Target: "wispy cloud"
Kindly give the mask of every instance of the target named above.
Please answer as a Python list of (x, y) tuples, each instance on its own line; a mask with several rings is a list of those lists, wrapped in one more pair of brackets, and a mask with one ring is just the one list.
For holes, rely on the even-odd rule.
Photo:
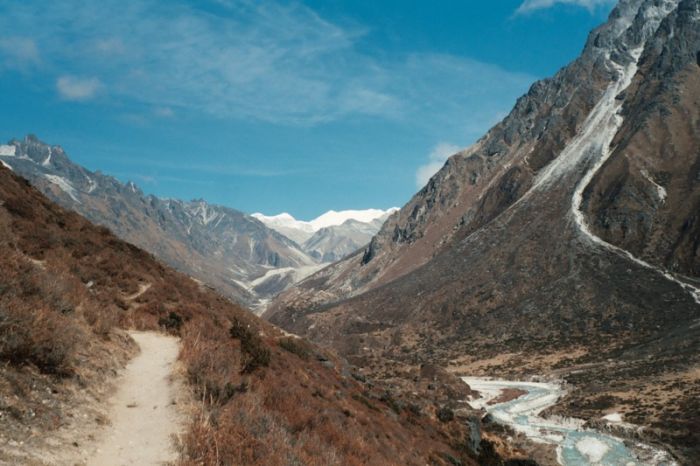
[(416, 175), (416, 185), (419, 189), (425, 186), (432, 176), (440, 170), (450, 156), (460, 151), (461, 148), (453, 144), (445, 143), (444, 142), (436, 145), (430, 153), (428, 157), (428, 163), (418, 168)]
[(24, 71), (40, 63), (40, 54), (37, 46), (34, 40), (30, 38), (12, 36), (14, 37), (0, 37), (0, 57), (3, 58), (2, 63), (4, 67), (18, 69)]
[(157, 185), (162, 182), (170, 182), (180, 184), (207, 185), (213, 185), (214, 181), (207, 179), (205, 180), (181, 177), (162, 175), (146, 175), (134, 172), (115, 172), (111, 175), (128, 180), (135, 180), (141, 183), (149, 185)]
[(615, 0), (525, 0), (518, 8), (515, 13), (515, 15), (521, 15), (530, 13), (537, 10), (546, 9), (550, 8), (558, 4), (564, 4), (578, 6), (585, 8), (592, 12), (598, 7), (612, 5), (618, 2)]
[(164, 118), (171, 118), (175, 116), (175, 113), (173, 109), (169, 107), (157, 107), (153, 109), (154, 116), (155, 115)]
[(84, 78), (72, 76), (60, 76), (56, 82), (56, 87), (60, 97), (66, 100), (79, 101), (89, 100), (95, 96), (102, 86), (102, 85), (99, 79), (93, 77), (89, 78)]
[[(118, 162), (120, 165), (171, 171), (179, 173), (193, 172), (210, 176), (215, 175), (246, 177), (270, 178), (304, 174), (309, 173), (309, 170), (303, 168), (283, 169), (270, 169), (263, 167), (241, 166), (233, 163), (227, 164), (190, 163), (186, 162), (161, 160), (156, 160), (144, 157), (139, 157), (134, 154), (125, 156), (123, 150), (119, 150)], [(175, 181), (182, 178), (166, 177), (166, 175), (161, 173), (153, 178), (159, 179)], [(107, 159), (114, 160), (112, 156), (107, 157)], [(100, 159), (100, 156), (96, 156), (95, 159)], [(127, 173), (135, 173), (131, 171)]]
[[(45, 72), (60, 76), (95, 76), (93, 83), (64, 82), (59, 90), (65, 98), (87, 99), (101, 89), (112, 99), (135, 103), (139, 108), (182, 109), (184, 113), (197, 112), (223, 118), (251, 119), (286, 125), (313, 125), (357, 115), (393, 119), (409, 118), (418, 115), (422, 121), (453, 122), (450, 112), (458, 108), (460, 115), (470, 114), (464, 110), (491, 99), (498, 102), (500, 112), (504, 101), (509, 104), (534, 78), (475, 61), (451, 56), (417, 54), (376, 59), (355, 46), (367, 31), (359, 27), (342, 27), (323, 18), (314, 11), (299, 3), (254, 2), (246, 0), (212, 0), (198, 3), (174, 0), (165, 3), (152, 0), (125, 2), (118, 0), (45, 2), (37, 0), (27, 0), (18, 4), (0, 6), (0, 30), (26, 30), (48, 63)], [(483, 114), (460, 118), (452, 124), (484, 130)], [(142, 118), (168, 116), (154, 112)], [(211, 8), (218, 8), (222, 14), (212, 14)]]

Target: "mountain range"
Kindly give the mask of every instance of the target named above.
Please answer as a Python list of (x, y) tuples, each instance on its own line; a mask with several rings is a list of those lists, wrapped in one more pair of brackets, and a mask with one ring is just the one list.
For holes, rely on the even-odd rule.
[[(558, 442), (537, 444), (471, 405), (479, 396), (458, 377), (468, 376), (485, 381), (549, 382), (558, 387), (546, 406), (525, 411), (572, 425), (578, 433), (605, 431), (628, 442), (639, 441), (668, 452), (681, 464), (699, 464), (700, 446), (700, 0), (620, 0), (605, 23), (591, 32), (579, 57), (550, 78), (536, 82), (505, 117), (472, 146), (449, 157), (443, 167), (400, 209), (329, 212), (309, 222), (289, 215), (248, 214), (201, 200), (185, 201), (148, 196), (139, 187), (72, 163), (61, 147), (48, 145), (31, 136), (0, 146), (0, 170), (0, 266), (0, 384), (17, 395), (0, 406), (0, 414), (7, 410), (12, 440), (23, 438), (38, 414), (42, 430), (66, 408), (63, 393), (83, 393), (74, 386), (116, 374), (133, 350), (121, 329), (163, 330), (179, 336), (189, 384), (200, 402), (182, 454), (196, 463), (519, 465), (562, 463)], [(480, 405), (534, 402), (528, 391), (500, 390)], [(600, 441), (591, 445), (584, 436), (578, 450), (595, 465), (612, 447)], [(260, 319), (209, 289), (263, 313)], [(540, 427), (541, 438), (559, 438), (559, 432)], [(42, 435), (31, 435), (27, 442), (42, 443)], [(67, 390), (54, 388), (62, 376)], [(82, 338), (79, 352), (72, 338)]]
[(258, 213), (252, 215), (270, 228), (284, 235), (300, 244), (303, 250), (316, 259), (324, 263), (334, 262), (367, 245), (383, 224), (399, 208), (393, 208), (386, 210), (372, 209), (362, 210), (330, 211), (309, 222), (297, 220), (288, 213), (284, 213), (274, 216), (268, 216)]
[[(380, 227), (386, 213), (380, 210), (329, 212), (310, 222), (296, 221), (288, 224), (299, 228), (275, 228), (275, 222), (266, 220), (285, 217), (265, 217), (260, 214), (249, 215), (231, 208), (210, 204), (203, 200), (184, 201), (147, 195), (133, 182), (123, 183), (108, 175), (90, 171), (71, 161), (61, 146), (45, 144), (31, 134), (22, 140), (13, 140), (0, 147), (0, 161), (22, 176), (60, 205), (80, 213), (96, 223), (107, 227), (120, 237), (150, 252), (168, 264), (212, 286), (227, 296), (261, 312), (269, 299), (282, 290), (332, 261), (340, 258), (367, 244)], [(308, 228), (308, 248), (301, 240), (299, 235)]]
[[(391, 365), (439, 363), (456, 372), (519, 376), (535, 373), (559, 373), (574, 386), (558, 406), (557, 413), (591, 419), (612, 411), (623, 413), (633, 423), (649, 426), (645, 434), (671, 446), (680, 458), (698, 457), (699, 386), (694, 375), (700, 358), (700, 72), (700, 0), (622, 0), (612, 12), (608, 22), (591, 33), (580, 57), (552, 77), (535, 83), (508, 116), (471, 147), (450, 157), (442, 169), (397, 213), (391, 216), (367, 247), (309, 277), (278, 296), (263, 316), (288, 330), (335, 348), (356, 364), (388, 372)], [(675, 398), (676, 403), (658, 403), (659, 391)]]

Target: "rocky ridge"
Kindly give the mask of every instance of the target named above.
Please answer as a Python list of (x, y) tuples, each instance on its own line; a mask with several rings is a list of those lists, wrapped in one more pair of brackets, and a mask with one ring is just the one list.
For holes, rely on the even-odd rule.
[(62, 206), (80, 213), (96, 223), (107, 227), (120, 237), (150, 252), (168, 264), (214, 287), (225, 295), (239, 302), (254, 307), (263, 299), (273, 295), (280, 290), (269, 284), (265, 293), (259, 295), (249, 284), (276, 269), (303, 269), (316, 265), (317, 260), (305, 253), (297, 244), (248, 215), (234, 209), (210, 204), (203, 200), (184, 201), (175, 199), (163, 199), (143, 193), (134, 182), (123, 184), (114, 178), (98, 172), (92, 172), (72, 162), (60, 146), (45, 144), (32, 135), (20, 140), (14, 140), (0, 148), (0, 160)]

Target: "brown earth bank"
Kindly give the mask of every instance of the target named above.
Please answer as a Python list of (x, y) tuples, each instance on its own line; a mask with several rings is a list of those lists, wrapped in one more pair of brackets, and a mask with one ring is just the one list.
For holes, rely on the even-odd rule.
[(523, 390), (517, 389), (508, 388), (501, 391), (501, 394), (488, 402), (489, 405), (493, 405), (501, 403), (505, 403), (516, 399), (528, 393), (528, 392)]
[(188, 430), (180, 443), (181, 464), (321, 465), (384, 464), (478, 464), (478, 445), (492, 461), (503, 463), (502, 454), (522, 459), (525, 453), (478, 437), (479, 416), (463, 404), (456, 415), (456, 399), (463, 399), (469, 388), (446, 373), (418, 372), (414, 381), (396, 386), (365, 376), (331, 352), (280, 331), (197, 282), (160, 264), (150, 255), (52, 203), (9, 170), (0, 168), (0, 405), (1, 462), (60, 464), (60, 451), (83, 448), (109, 420), (105, 418), (105, 403), (113, 389), (114, 378), (134, 353), (135, 345), (122, 329), (159, 330), (181, 337), (180, 358), (194, 397), (198, 400)]

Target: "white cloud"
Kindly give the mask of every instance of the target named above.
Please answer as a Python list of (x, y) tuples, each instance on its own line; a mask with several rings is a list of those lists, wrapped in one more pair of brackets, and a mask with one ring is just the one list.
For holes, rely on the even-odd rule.
[(95, 96), (96, 94), (102, 86), (98, 78), (83, 78), (72, 76), (62, 76), (57, 79), (56, 86), (60, 96), (65, 100), (80, 101), (88, 100)]
[[(526, 90), (535, 78), (473, 60), (447, 55), (423, 54), (396, 55), (379, 60), (356, 46), (367, 31), (358, 26), (338, 26), (300, 3), (254, 2), (247, 0), (211, 0), (226, 8), (226, 14), (218, 15), (184, 0), (124, 2), (119, 0), (43, 2), (39, 0), (25, 0), (10, 7), (0, 4), (0, 30), (24, 30), (33, 37), (47, 63), (45, 69), (55, 75), (92, 76), (99, 81), (92, 94), (103, 88), (109, 88), (109, 102), (118, 102), (120, 114), (140, 112), (123, 104), (144, 108), (178, 109), (178, 113), (199, 113), (222, 118), (249, 119), (288, 125), (312, 125), (357, 116), (407, 121), (470, 133), (464, 139), (475, 137), (490, 126), (487, 116), (509, 108), (516, 97)], [(70, 93), (64, 97), (87, 99), (91, 93)], [(144, 119), (166, 116), (151, 111)], [(479, 108), (480, 112), (468, 112), (467, 108)]]
[(518, 8), (515, 13), (517, 15), (530, 13), (531, 12), (537, 10), (550, 8), (557, 4), (565, 4), (583, 7), (592, 12), (598, 7), (616, 4), (617, 0), (525, 0)]
[(2, 57), (4, 66), (24, 70), (31, 66), (40, 64), (40, 56), (38, 48), (34, 40), (24, 37), (0, 37), (0, 57)]
[(419, 189), (425, 186), (432, 176), (440, 170), (448, 158), (461, 150), (461, 148), (455, 145), (443, 142), (436, 145), (428, 156), (428, 163), (419, 167), (416, 173), (416, 184)]
[(126, 52), (126, 48), (120, 38), (104, 38), (102, 39), (98, 39), (93, 45), (94, 49), (96, 52), (110, 56), (122, 54)]
[(175, 116), (175, 113), (173, 109), (169, 107), (157, 107), (153, 109), (153, 113), (157, 116), (163, 118), (171, 118)]

